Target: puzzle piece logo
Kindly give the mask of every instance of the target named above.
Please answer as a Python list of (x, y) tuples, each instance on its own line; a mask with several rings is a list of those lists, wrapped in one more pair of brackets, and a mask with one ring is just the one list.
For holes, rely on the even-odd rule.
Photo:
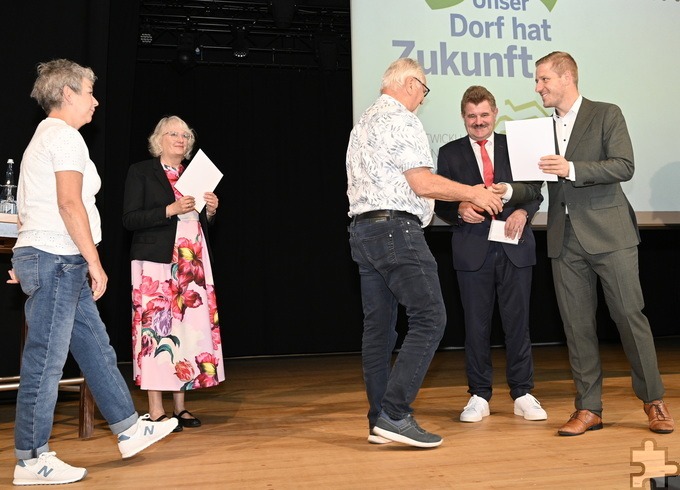
[(631, 488), (645, 488), (644, 483), (651, 478), (675, 475), (680, 471), (680, 465), (674, 461), (667, 461), (668, 451), (667, 447), (661, 447), (657, 448), (655, 440), (651, 439), (645, 439), (640, 448), (631, 448), (631, 466), (639, 466), (641, 470), (639, 473), (630, 473), (630, 484)]

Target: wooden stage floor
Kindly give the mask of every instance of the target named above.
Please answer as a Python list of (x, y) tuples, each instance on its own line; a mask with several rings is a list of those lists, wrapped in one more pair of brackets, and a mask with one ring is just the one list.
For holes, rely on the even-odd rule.
[[(67, 488), (108, 489), (323, 489), (511, 489), (528, 488), (553, 489), (631, 489), (631, 474), (640, 472), (642, 467), (630, 464), (633, 451), (642, 449), (648, 439), (664, 454), (669, 469), (680, 463), (680, 429), (668, 436), (650, 433), (641, 403), (632, 393), (628, 365), (619, 345), (604, 345), (601, 351), (605, 370), (604, 429), (575, 437), (559, 437), (556, 432), (573, 410), (573, 389), (565, 346), (534, 347), (536, 394), (549, 414), (548, 421), (528, 422), (514, 415), (504, 376), (504, 349), (494, 349), (496, 387), (491, 404), (491, 416), (476, 424), (459, 423), (458, 416), (468, 398), (462, 351), (438, 352), (414, 407), (420, 425), (445, 437), (442, 447), (430, 450), (416, 449), (394, 443), (380, 447), (367, 444), (366, 404), (359, 355), (236, 359), (226, 359), (227, 381), (218, 387), (187, 394), (188, 407), (203, 420), (203, 427), (174, 434), (130, 460), (122, 460), (110, 433), (98, 413), (93, 437), (86, 441), (77, 439), (77, 398), (68, 392), (58, 404), (51, 446), (67, 463), (88, 468), (87, 478)], [(680, 339), (656, 339), (659, 362), (667, 391), (665, 398), (677, 420), (680, 416)], [(10, 488), (15, 460), (13, 454), (14, 403), (0, 404), (0, 488)], [(133, 397), (140, 412), (146, 409), (145, 394), (134, 388)]]

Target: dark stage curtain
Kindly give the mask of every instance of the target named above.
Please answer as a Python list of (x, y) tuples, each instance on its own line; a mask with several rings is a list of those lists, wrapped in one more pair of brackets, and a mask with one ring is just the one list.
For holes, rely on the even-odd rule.
[[(0, 139), (0, 158), (3, 164), (10, 157), (18, 164), (37, 125), (46, 115), (29, 96), (36, 76), (36, 66), (39, 62), (57, 58), (69, 58), (92, 68), (99, 77), (96, 87), (96, 95), (101, 104), (93, 123), (85, 127), (82, 132), (89, 146), (92, 158), (101, 173), (104, 164), (106, 127), (105, 123), (106, 105), (103, 95), (106, 90), (106, 64), (108, 57), (109, 13), (109, 0), (90, 2), (86, 0), (57, 0), (48, 2), (29, 0), (23, 2), (8, 2), (4, 7), (0, 22), (0, 45), (5, 47), (2, 83), (3, 135)], [(19, 359), (19, 342), (22, 296), (18, 287), (6, 285), (3, 278), (0, 284), (0, 306), (2, 313), (3, 337), (6, 341), (1, 344), (0, 375), (14, 375), (18, 373)], [(0, 272), (5, 279), (7, 270), (11, 267), (9, 255), (1, 255), (0, 260)]]
[(173, 64), (138, 64), (132, 116), (132, 161), (147, 158), (146, 137), (162, 115), (178, 114), (197, 130), (197, 143), (225, 174), (216, 192), (221, 199), (217, 223), (211, 233), (219, 312), (225, 355), (280, 354), (356, 350), (362, 330), (356, 275), (347, 244), (344, 154), (351, 125), (350, 73), (256, 67), (198, 66), (179, 72)]

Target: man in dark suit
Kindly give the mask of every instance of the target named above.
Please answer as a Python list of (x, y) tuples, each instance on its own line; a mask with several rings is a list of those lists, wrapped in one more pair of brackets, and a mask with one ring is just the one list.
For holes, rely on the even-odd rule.
[(633, 151), (625, 120), (619, 107), (611, 104), (590, 101), (579, 94), (577, 64), (568, 53), (554, 52), (536, 61), (536, 92), (540, 94), (544, 107), (555, 107), (554, 119), (558, 154), (542, 157), (539, 166), (545, 173), (557, 175), (560, 180), (548, 184), (549, 202), (547, 233), (548, 254), (551, 258), (555, 289), (566, 336), (572, 372), (576, 387), (575, 411), (567, 423), (557, 431), (560, 435), (571, 436), (602, 428), (602, 374), (596, 330), (597, 280), (599, 276), (610, 314), (619, 331), (623, 347), (632, 369), (632, 383), (635, 394), (643, 401), (643, 408), (648, 417), (650, 430), (657, 433), (671, 433), (674, 429), (674, 422), (663, 399), (664, 389), (658, 368), (652, 333), (647, 319), (642, 312), (644, 305), (639, 279), (637, 246), (640, 240), (635, 215), (619, 183), (632, 179), (634, 171)]
[[(452, 202), (436, 201), (435, 212), (453, 225), (452, 236), (453, 262), (457, 275), (464, 312), (466, 338), (465, 342), (466, 370), (471, 398), (459, 417), (462, 422), (477, 422), (489, 414), (493, 375), (490, 342), (493, 312), (497, 294), (505, 337), (507, 363), (506, 376), (514, 406), (514, 413), (528, 420), (545, 420), (548, 415), (531, 393), (533, 386), (533, 366), (529, 328), (529, 309), (532, 275), (532, 267), (535, 263), (535, 242), (530, 223), (543, 198), (540, 193), (541, 182), (505, 186), (504, 198), (510, 198), (500, 215), (490, 216), (470, 202)], [(464, 93), (461, 103), (461, 113), (468, 135), (445, 145), (440, 149), (438, 160), (438, 174), (448, 178), (469, 185), (483, 184), (496, 189), (502, 189), (505, 183), (513, 182), (505, 135), (495, 133), (494, 128), (498, 111), (494, 96), (484, 87), (472, 86)], [(502, 236), (519, 239), (518, 243), (507, 243), (491, 240), (489, 235), (492, 224), (505, 228)]]

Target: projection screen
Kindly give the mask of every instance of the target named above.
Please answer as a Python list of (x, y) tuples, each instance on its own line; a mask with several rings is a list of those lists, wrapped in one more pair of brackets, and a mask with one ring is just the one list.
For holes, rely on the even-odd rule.
[[(497, 131), (504, 132), (504, 121), (549, 116), (553, 109), (544, 109), (534, 89), (534, 62), (549, 52), (558, 50), (570, 52), (579, 65), (579, 90), (586, 98), (618, 104), (624, 113), (634, 145), (636, 170), (632, 180), (622, 185), (642, 225), (671, 225), (680, 223), (680, 148), (674, 144), (680, 139), (676, 121), (680, 115), (680, 62), (676, 52), (680, 44), (680, 0), (351, 0), (353, 93), (354, 121), (378, 97), (381, 76), (391, 61), (401, 57), (416, 58), (424, 67), (431, 93), (417, 112), (427, 131), (435, 163), (440, 146), (466, 134), (460, 115), (460, 97), (469, 85), (484, 85), (495, 95), (499, 109)], [(545, 201), (536, 221), (545, 220)]]

